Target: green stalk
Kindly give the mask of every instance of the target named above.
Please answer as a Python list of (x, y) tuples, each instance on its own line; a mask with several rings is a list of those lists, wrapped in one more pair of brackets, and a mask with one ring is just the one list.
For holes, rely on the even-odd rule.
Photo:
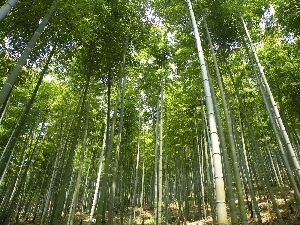
[(0, 9), (0, 21), (2, 21), (9, 12), (14, 5), (16, 4), (18, 0), (7, 0), (7, 1)]
[(19, 75), (22, 68), (26, 62), (30, 53), (32, 49), (35, 45), (42, 32), (43, 32), (50, 18), (53, 14), (57, 6), (57, 4), (55, 0), (47, 13), (42, 20), (38, 27), (21, 56), (17, 63), (5, 82), (0, 92), (0, 108), (3, 105), (15, 83)]
[(224, 178), (222, 168), (222, 163), (221, 154), (219, 146), (219, 139), (217, 130), (216, 121), (209, 83), (207, 73), (207, 69), (205, 63), (204, 56), (201, 44), (200, 36), (198, 30), (196, 21), (193, 10), (192, 5), (190, 0), (186, 0), (188, 6), (192, 24), (197, 47), (198, 51), (198, 56), (201, 69), (202, 79), (203, 83), (206, 102), (210, 132), (212, 148), (212, 153), (214, 174), (216, 195), (216, 201), (217, 223), (220, 224), (227, 224), (227, 216), (225, 195)]

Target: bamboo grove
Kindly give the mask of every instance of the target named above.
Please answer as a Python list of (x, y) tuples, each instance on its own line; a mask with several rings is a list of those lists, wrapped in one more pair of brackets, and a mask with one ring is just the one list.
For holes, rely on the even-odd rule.
[(0, 92), (0, 224), (28, 222), (53, 225), (64, 224), (186, 224), (192, 221), (207, 220), (214, 224), (264, 224), (262, 203), (267, 200), (272, 207), (268, 209), (275, 224), (286, 224), (286, 216), (281, 207), (288, 206), (290, 214), (297, 213), (300, 206), (300, 149), (299, 128), (300, 64), (299, 13), (300, 5), (298, 1), (190, 0), (161, 1), (151, 0), (133, 1), (117, 0), (65, 0), (2, 0), (0, 8), (0, 77), (2, 85)]

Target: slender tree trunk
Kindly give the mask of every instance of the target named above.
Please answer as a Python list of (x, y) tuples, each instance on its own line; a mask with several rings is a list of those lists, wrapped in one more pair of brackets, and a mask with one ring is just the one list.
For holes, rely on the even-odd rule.
[(272, 115), (273, 111), (275, 114), (275, 109), (271, 110), (270, 102), (267, 99), (266, 93), (264, 92), (262, 84), (259, 77), (258, 77), (256, 69), (248, 48), (245, 45), (247, 51), (250, 62), (252, 65), (253, 71), (257, 81), (257, 84), (264, 102), (265, 104), (266, 109), (270, 119), (271, 125), (273, 129), (278, 145), (279, 148), (283, 159), (283, 161), (287, 170), (288, 177), (292, 187), (294, 190), (296, 199), (298, 206), (300, 203), (300, 194), (297, 185), (293, 176), (292, 170), (290, 166), (289, 161), (283, 146), (279, 132), (279, 128), (278, 128), (276, 119)]
[(203, 208), (203, 214), (205, 220), (207, 216), (206, 214), (206, 210), (204, 198), (205, 197), (204, 190), (203, 172), (202, 165), (203, 167), (202, 159), (202, 155), (203, 149), (200, 150), (199, 143), (199, 139), (197, 122), (195, 112), (194, 114), (194, 122), (196, 137), (196, 144), (198, 164), (199, 168), (200, 184), (199, 191), (200, 189), (200, 196), (199, 194), (200, 200), (198, 206), (199, 207), (200, 217), (199, 219), (202, 219), (201, 214), (201, 205)]
[[(32, 223), (35, 223), (35, 219), (39, 210), (43, 204), (43, 196), (44, 184), (46, 183), (45, 180), (46, 182), (47, 173), (45, 173), (42, 180), (41, 185), (40, 185), (38, 194), (35, 196), (37, 196), (36, 201), (34, 204), (34, 208), (31, 210), (31, 214), (33, 218), (32, 219)], [(47, 168), (46, 169), (47, 171)]]
[(205, 162), (206, 172), (207, 188), (207, 195), (210, 207), (211, 210), (210, 210), (213, 221), (213, 225), (217, 223), (216, 218), (216, 211), (214, 207), (213, 199), (215, 195), (214, 185), (214, 179), (213, 181), (214, 176), (213, 171), (213, 162), (211, 154), (212, 154), (211, 148), (211, 144), (207, 122), (206, 114), (205, 113), (203, 101), (201, 101), (202, 117), (202, 122), (203, 120), (202, 127), (204, 146), (204, 158), (203, 162)]
[(88, 225), (91, 225), (94, 215), (97, 203), (99, 190), (100, 186), (101, 172), (102, 172), (103, 158), (105, 150), (106, 143), (106, 139), (107, 135), (106, 136), (107, 130), (107, 126), (106, 124), (107, 120), (106, 118), (104, 126), (105, 128), (103, 135), (103, 140), (101, 153), (99, 165), (97, 174), (97, 178), (95, 188), (92, 205), (90, 212), (89, 221), (88, 220)]
[[(269, 160), (268, 160), (270, 163), (270, 165), (275, 176), (274, 178), (276, 182), (279, 185), (277, 186), (281, 186), (277, 172), (277, 170), (276, 170), (273, 158), (271, 154), (270, 145), (267, 139), (264, 140), (266, 152)], [(267, 137), (267, 136), (266, 132), (263, 132), (265, 137)]]
[(202, 48), (199, 34), (194, 14), (190, 0), (186, 0), (189, 10), (193, 27), (194, 33), (195, 38), (198, 51), (199, 62), (201, 67), (202, 77), (205, 95), (207, 110), (210, 132), (211, 139), (212, 143), (213, 161), (214, 174), (216, 195), (216, 202), (217, 220), (218, 224), (227, 224), (227, 216), (225, 195), (224, 180), (222, 169), (222, 165), (221, 154), (219, 146), (219, 140), (217, 132), (216, 121), (214, 112), (209, 82), (208, 83), (207, 71), (206, 67)]
[(140, 148), (141, 134), (140, 136), (141, 128), (141, 108), (140, 106), (141, 104), (139, 100), (139, 109), (138, 114), (139, 112), (138, 119), (138, 143), (137, 150), (136, 161), (135, 172), (134, 187), (133, 192), (132, 205), (131, 218), (132, 216), (134, 220), (135, 218), (134, 219), (135, 214), (135, 210), (137, 194), (138, 175), (139, 167), (140, 152)]
[(18, 0), (7, 0), (7, 1), (0, 9), (0, 21), (4, 19), (7, 14), (8, 14), (12, 7), (16, 4)]
[(154, 139), (155, 147), (154, 151), (155, 156), (154, 163), (154, 200), (154, 211), (155, 225), (159, 224), (158, 223), (158, 185), (158, 162), (159, 158), (158, 151), (159, 144), (158, 139), (159, 121), (160, 116), (158, 115), (160, 114), (159, 107), (160, 104), (158, 99), (157, 106), (156, 122), (155, 129), (155, 141)]
[(32, 94), (30, 99), (24, 108), (20, 117), (19, 118), (11, 135), (0, 158), (0, 172), (1, 182), (5, 175), (5, 171), (6, 171), (11, 159), (19, 137), (21, 132), (27, 116), (33, 104), (38, 91), (42, 82), (44, 76), (47, 70), (55, 50), (55, 48), (54, 47), (50, 53), (45, 66), (42, 71), (39, 77), (38, 81)]
[(108, 214), (108, 224), (111, 225), (113, 224), (114, 209), (115, 195), (116, 184), (118, 167), (119, 157), (120, 150), (121, 144), (122, 131), (123, 127), (124, 112), (124, 108), (126, 84), (126, 76), (124, 76), (123, 81), (122, 87), (121, 106), (120, 117), (119, 126), (118, 137), (115, 155), (115, 163), (113, 168), (112, 179), (112, 183), (110, 191), (109, 211)]
[(37, 144), (38, 144), (41, 138), (41, 133), (44, 132), (44, 124), (43, 122), (42, 128), (39, 133), (39, 134), (31, 151), (24, 159), (25, 161), (27, 158), (26, 164), (25, 164), (23, 173), (22, 178), (20, 183), (21, 187), (20, 188), (20, 192), (18, 196), (16, 196), (16, 200), (14, 205), (13, 205), (12, 209), (18, 209), (16, 213), (15, 220), (18, 225), (19, 219), (21, 208), (21, 203), (24, 199), (25, 198), (24, 196), (28, 188), (26, 187), (32, 182), (30, 182), (32, 177), (30, 176), (31, 174), (29, 168), (30, 170), (30, 166), (33, 160), (33, 156), (37, 148)]
[(241, 99), (239, 96), (238, 98), (240, 106), (240, 107), (244, 116), (246, 123), (253, 145), (255, 152), (255, 153), (257, 156), (259, 170), (260, 168), (262, 172), (262, 176), (265, 183), (269, 192), (273, 207), (277, 217), (280, 225), (283, 225), (284, 223), (282, 217), (278, 208), (274, 194), (269, 181), (269, 177), (267, 175), (266, 170), (263, 163), (259, 144), (255, 138), (254, 133), (247, 116), (246, 113), (245, 109), (241, 101)]
[[(118, 141), (116, 155), (116, 163), (117, 165), (121, 141), (121, 135), (123, 124), (124, 99), (125, 93), (126, 75), (125, 77), (124, 72), (126, 61), (126, 55), (129, 42), (129, 35), (127, 35), (125, 42), (123, 54), (123, 59), (120, 72), (120, 76), (117, 93), (117, 96), (114, 109), (114, 113), (111, 127), (111, 131), (108, 139), (106, 155), (106, 159), (103, 180), (103, 184), (101, 188), (99, 202), (97, 212), (96, 225), (100, 225), (101, 219), (100, 215), (102, 212), (102, 222), (106, 221), (105, 220), (105, 204), (107, 189), (106, 185), (108, 185), (108, 172), (109, 174), (111, 160), (113, 143), (115, 126), (117, 114), (117, 108), (121, 97), (122, 98), (121, 107), (121, 117), (119, 127)], [(113, 188), (109, 191), (113, 191), (112, 196), (112, 201), (110, 207), (114, 205), (114, 198), (115, 184), (113, 180)], [(112, 223), (112, 218), (113, 214), (110, 214), (109, 223)], [(113, 172), (117, 173), (117, 167)], [(122, 95), (121, 93), (121, 89), (123, 85)], [(109, 212), (112, 213), (114, 212)]]
[[(1, 114), (0, 119), (0, 124), (2, 123), (3, 119), (8, 107), (10, 101), (10, 92), (7, 97), (0, 110), (0, 116)], [(9, 91), (11, 92), (13, 90)]]
[(141, 208), (143, 208), (144, 198), (144, 188), (145, 172), (145, 164), (143, 159), (142, 168), (142, 178), (141, 187), (140, 200), (140, 204)]
[(87, 172), (86, 173), (85, 182), (83, 186), (83, 191), (84, 189), (83, 195), (83, 199), (81, 204), (81, 208), (82, 212), (86, 212), (87, 210), (87, 206), (89, 205), (88, 202), (90, 190), (88, 187), (89, 187), (89, 181), (92, 179), (89, 179), (90, 174), (91, 164), (92, 158), (94, 158), (94, 154), (92, 153), (91, 153), (88, 164)]
[[(204, 24), (208, 38), (212, 57), (213, 59), (215, 70), (217, 76), (219, 91), (220, 89), (220, 94), (222, 99), (222, 103), (225, 116), (226, 123), (227, 125), (228, 135), (230, 147), (231, 157), (233, 164), (234, 177), (235, 177), (238, 199), (239, 208), (241, 220), (241, 224), (244, 225), (248, 224), (245, 205), (244, 200), (242, 185), (240, 175), (240, 169), (238, 166), (236, 150), (235, 145), (236, 147), (233, 134), (231, 116), (229, 115), (226, 97), (221, 76), (215, 55), (215, 54), (210, 36), (210, 35), (206, 21), (205, 16), (203, 17)], [(232, 224), (238, 224), (238, 222), (234, 216), (231, 217), (232, 221)], [(213, 89), (212, 92), (213, 94)]]
[(163, 156), (162, 158), (163, 150), (163, 104), (164, 86), (163, 81), (162, 79), (161, 86), (161, 91), (160, 104), (160, 108), (159, 129), (160, 127), (159, 134), (159, 152), (158, 171), (158, 193), (157, 214), (158, 212), (157, 219), (158, 225), (161, 225), (162, 221), (162, 203), (163, 185), (163, 181), (162, 177), (163, 173)]
[(81, 149), (79, 167), (78, 172), (73, 195), (70, 209), (69, 214), (68, 223), (69, 225), (73, 225), (74, 223), (74, 219), (76, 211), (76, 207), (77, 205), (79, 192), (82, 174), (82, 172), (84, 161), (84, 153), (86, 149), (87, 143), (88, 126), (89, 118), (89, 102), (88, 105), (86, 113), (85, 124), (85, 128), (83, 144)]
[[(65, 157), (68, 143), (73, 127), (76, 117), (80, 110), (80, 104), (82, 100), (84, 93), (84, 89), (81, 93), (81, 94), (75, 109), (70, 123), (67, 132), (68, 133), (64, 136), (62, 132), (61, 137), (61, 141), (58, 147), (59, 158), (57, 163), (58, 163), (56, 168), (52, 171), (51, 181), (50, 181), (47, 193), (47, 199), (45, 199), (45, 203), (44, 207), (39, 207), (43, 209), (43, 214), (45, 211), (46, 215), (49, 208), (50, 206), (50, 211), (51, 213), (51, 209), (50, 205), (48, 205), (47, 201), (51, 201), (51, 198), (53, 198), (52, 202), (52, 209), (54, 209), (56, 208), (57, 200), (58, 202), (57, 196), (61, 187), (61, 183), (63, 172), (63, 164)], [(54, 214), (53, 210), (50, 219), (50, 225), (54, 218)], [(52, 186), (51, 182), (53, 182)], [(41, 225), (43, 225), (42, 222)]]
[(86, 100), (91, 78), (92, 69), (88, 69), (91, 70), (88, 72), (87, 79), (85, 84), (83, 97), (80, 110), (77, 121), (76, 128), (72, 143), (70, 148), (70, 152), (65, 166), (65, 170), (62, 176), (61, 187), (58, 193), (57, 202), (56, 202), (53, 214), (53, 220), (51, 224), (56, 225), (60, 223), (59, 221), (61, 217), (62, 211), (63, 213), (64, 203), (66, 206), (66, 195), (68, 184), (70, 183), (70, 179), (72, 174), (73, 166), (73, 160), (77, 144), (80, 131), (80, 126), (84, 108), (85, 102)]
[(0, 107), (2, 107), (10, 92), (15, 83), (18, 76), (29, 55), (30, 54), (32, 49), (35, 45), (39, 37), (45, 28), (50, 18), (53, 14), (55, 10), (57, 5), (56, 1), (54, 1), (51, 7), (48, 12), (42, 20), (27, 46), (23, 52), (21, 56), (13, 70), (8, 77), (3, 86), (0, 92)]
[(60, 164), (63, 152), (61, 152), (59, 151), (63, 149), (62, 146), (62, 142), (63, 134), (61, 134), (61, 141), (60, 146), (57, 151), (57, 154), (56, 159), (54, 164), (54, 168), (52, 173), (49, 185), (46, 197), (45, 205), (44, 206), (41, 220), (40, 225), (43, 225), (45, 222), (47, 215), (51, 199), (53, 191), (54, 183), (57, 176), (58, 169)]
[[(228, 196), (228, 201), (230, 210), (231, 224), (237, 224), (239, 223), (238, 218), (238, 213), (236, 208), (234, 190), (232, 176), (232, 169), (231, 169), (229, 157), (226, 145), (222, 122), (221, 120), (221, 116), (217, 102), (216, 96), (211, 79), (209, 72), (208, 75), (208, 80), (210, 84), (211, 88), (212, 99), (213, 101), (216, 118), (217, 126), (219, 134), (222, 153), (224, 164), (225, 180), (226, 188)], [(218, 73), (218, 67), (216, 67), (216, 73)], [(227, 111), (227, 107), (226, 110), (224, 108), (224, 112)], [(220, 93), (222, 93), (221, 88), (220, 89)]]
[(253, 180), (251, 172), (249, 168), (248, 160), (245, 143), (244, 138), (244, 133), (243, 135), (244, 130), (242, 125), (241, 118), (239, 118), (240, 131), (241, 135), (241, 139), (239, 144), (242, 149), (241, 154), (241, 158), (244, 169), (246, 175), (246, 179), (250, 190), (251, 197), (253, 204), (252, 203), (252, 208), (248, 209), (251, 211), (252, 209), (252, 214), (254, 219), (257, 217), (259, 225), (260, 224), (262, 224), (262, 221), (261, 216), (256, 198), (254, 191), (254, 188), (252, 180)]
[(120, 195), (120, 225), (123, 225), (124, 223), (124, 204), (125, 192), (123, 187), (124, 185), (123, 186), (124, 181), (123, 174), (123, 168), (125, 167), (121, 166), (120, 171), (120, 189), (119, 187)]
[[(275, 118), (278, 123), (280, 131), (282, 135), (284, 141), (284, 145), (285, 145), (292, 159), (292, 161), (298, 177), (299, 180), (300, 178), (300, 166), (298, 161), (293, 147), (285, 127), (274, 99), (270, 88), (264, 73), (263, 68), (260, 63), (259, 59), (257, 55), (254, 47), (249, 33), (245, 22), (243, 18), (244, 17), (240, 17), (245, 31), (250, 45), (251, 50), (253, 54), (259, 70), (259, 72), (263, 81), (267, 94), (269, 98), (272, 109), (275, 115)], [(264, 100), (265, 104), (267, 104), (266, 100), (265, 102)]]
[(114, 108), (114, 112), (110, 132), (108, 144), (107, 146), (105, 166), (104, 170), (103, 179), (102, 185), (100, 189), (100, 195), (98, 204), (96, 221), (96, 225), (101, 225), (101, 223), (105, 221), (105, 209), (105, 202), (107, 193), (109, 173), (112, 154), (113, 141), (114, 137), (114, 133), (117, 116), (117, 108), (119, 104), (120, 95), (120, 91), (122, 84), (122, 78), (120, 78), (119, 81), (117, 93), (117, 97)]
[(107, 100), (107, 110), (105, 124), (105, 129), (103, 135), (103, 140), (101, 153), (99, 165), (97, 175), (97, 179), (95, 187), (94, 195), (91, 209), (89, 219), (88, 225), (91, 225), (94, 215), (97, 204), (98, 199), (99, 195), (100, 183), (102, 168), (103, 163), (103, 159), (104, 155), (106, 155), (109, 139), (109, 135), (110, 117), (111, 108), (110, 110), (111, 100), (111, 75), (109, 70), (108, 77), (108, 81)]
[[(26, 180), (28, 169), (33, 152), (34, 154), (35, 147), (30, 154), (30, 156), (26, 153), (24, 152), (20, 167), (18, 173), (17, 178), (13, 184), (13, 188), (9, 195), (9, 200), (5, 202), (4, 201), (5, 205), (2, 209), (2, 205), (1, 208), (1, 214), (2, 218), (4, 215), (5, 219), (3, 224), (7, 224), (12, 216), (14, 209), (17, 208), (16, 204), (17, 206), (18, 199), (22, 194), (22, 190), (26, 185)], [(28, 161), (27, 165), (25, 160), (28, 156), (29, 162)]]
[[(274, 131), (277, 142), (283, 159), (284, 164), (287, 170), (288, 177), (291, 185), (294, 191), (296, 199), (298, 205), (300, 205), (300, 195), (299, 190), (297, 186), (297, 184), (293, 176), (293, 173), (291, 168), (289, 164), (289, 161), (283, 146), (282, 143), (280, 136), (278, 132), (278, 128), (276, 125), (276, 121), (274, 121), (274, 119), (270, 114), (272, 113), (269, 106), (266, 106), (268, 113), (270, 116), (271, 124)], [(264, 99), (264, 101), (267, 101), (266, 98), (266, 97), (263, 91), (259, 80), (258, 79), (258, 84), (260, 88), (261, 93)], [(268, 104), (267, 102), (266, 103)]]
[(165, 158), (164, 168), (165, 172), (165, 188), (164, 186), (165, 193), (165, 197), (164, 201), (165, 205), (165, 214), (164, 212), (165, 223), (168, 223), (169, 219), (169, 214), (170, 196), (170, 190), (169, 185), (170, 181), (168, 165), (167, 155)]

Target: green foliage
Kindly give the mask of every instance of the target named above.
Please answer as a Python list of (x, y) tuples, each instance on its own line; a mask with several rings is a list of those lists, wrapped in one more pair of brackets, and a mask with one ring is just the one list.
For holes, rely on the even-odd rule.
[(295, 35), (299, 35), (300, 33), (299, 25), (300, 21), (300, 5), (299, 1), (295, 0), (291, 0), (293, 1), (277, 1), (275, 2), (276, 6), (275, 11), (276, 9), (276, 15), (280, 24), (283, 26), (286, 32), (287, 33), (291, 32), (297, 34)]
[[(27, 118), (9, 169), (0, 190), (5, 190), (18, 170), (25, 153), (30, 154), (36, 144), (36, 149), (32, 156), (30, 172), (36, 178), (36, 184), (45, 196), (53, 170), (56, 154), (65, 148), (67, 152), (62, 157), (59, 172), (65, 164), (71, 140), (75, 132), (74, 123), (78, 118), (77, 106), (81, 101), (82, 90), (88, 74), (91, 74), (91, 83), (87, 99), (90, 105), (90, 113), (87, 150), (85, 154), (84, 175), (87, 181), (87, 191), (90, 198), (96, 176), (104, 132), (104, 125), (108, 104), (107, 90), (109, 79), (111, 83), (111, 106), (115, 104), (117, 85), (122, 68), (124, 46), (128, 36), (129, 40), (124, 71), (127, 77), (125, 100), (124, 125), (121, 146), (119, 171), (123, 173), (119, 181), (126, 189), (126, 196), (131, 194), (132, 175), (135, 167), (138, 138), (138, 116), (141, 112), (141, 159), (145, 161), (145, 173), (147, 185), (153, 181), (155, 124), (157, 119), (157, 102), (159, 97), (161, 80), (164, 81), (163, 139), (164, 157), (168, 159), (168, 172), (172, 179), (185, 170), (185, 180), (192, 179), (189, 170), (193, 171), (196, 166), (195, 130), (194, 115), (196, 119), (199, 138), (203, 148), (206, 135), (203, 126), (201, 104), (203, 97), (198, 59), (193, 34), (185, 1), (138, 1), (114, 0), (72, 1), (58, 1), (58, 7), (28, 61), (27, 65), (23, 69), (11, 95), (6, 113), (0, 125), (0, 153), (4, 148), (8, 139), (24, 106), (30, 97), (40, 72), (51, 49), (56, 45), (56, 52), (31, 110)], [(264, 107), (249, 60), (241, 39), (243, 32), (239, 18), (240, 14), (244, 16), (248, 24), (268, 80), (276, 100), (281, 100), (280, 109), (285, 112), (287, 123), (299, 136), (299, 104), (300, 83), (299, 72), (300, 60), (299, 55), (300, 43), (297, 37), (299, 30), (299, 3), (295, 1), (281, 1), (274, 3), (277, 21), (274, 26), (269, 26), (263, 34), (259, 28), (259, 23), (264, 13), (263, 7), (274, 2), (241, 0), (232, 2), (220, 0), (204, 1), (193, 1), (195, 13), (201, 33), (205, 57), (214, 83), (216, 79), (206, 35), (202, 26), (202, 17), (205, 13), (227, 94), (227, 99), (232, 107), (232, 116), (238, 124), (240, 116), (243, 126), (245, 122), (230, 75), (237, 86), (250, 121), (254, 128), (256, 137), (262, 144), (266, 139), (277, 150)], [(1, 46), (0, 59), (0, 80), (4, 81), (31, 37), (39, 23), (51, 5), (52, 1), (32, 1), (24, 0), (19, 2), (0, 25)], [(249, 163), (254, 164), (256, 156), (253, 150), (249, 131), (245, 129), (245, 145), (250, 156)], [(78, 141), (77, 150), (82, 146), (84, 118), (82, 120)], [(293, 32), (295, 39), (290, 42), (285, 39), (287, 32)], [(217, 105), (221, 105), (219, 89), (214, 84), (217, 96)], [(74, 166), (78, 164), (78, 152), (76, 153)], [(38, 202), (38, 197), (35, 193), (33, 202)], [(209, 169), (209, 160), (203, 164)], [(221, 120), (225, 123), (221, 109)], [(193, 197), (197, 194), (184, 193)], [(46, 182), (41, 187), (44, 176)], [(242, 128), (237, 124), (237, 131)], [(121, 193), (117, 192), (121, 200)]]

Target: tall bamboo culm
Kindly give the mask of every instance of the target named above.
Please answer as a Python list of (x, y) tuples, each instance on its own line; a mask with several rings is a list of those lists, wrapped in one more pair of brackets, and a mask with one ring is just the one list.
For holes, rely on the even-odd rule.
[(207, 74), (207, 69), (205, 63), (204, 56), (201, 44), (200, 36), (198, 30), (191, 2), (190, 0), (186, 0), (188, 6), (195, 38), (198, 52), (198, 56), (201, 69), (203, 83), (206, 102), (207, 111), (209, 124), (212, 149), (213, 164), (215, 185), (216, 195), (216, 202), (217, 224), (227, 224), (227, 216), (225, 195), (224, 178), (222, 168), (222, 163), (221, 154), (219, 146), (219, 139), (217, 131), (216, 120), (214, 112), (212, 99), (211, 94), (210, 87)]

